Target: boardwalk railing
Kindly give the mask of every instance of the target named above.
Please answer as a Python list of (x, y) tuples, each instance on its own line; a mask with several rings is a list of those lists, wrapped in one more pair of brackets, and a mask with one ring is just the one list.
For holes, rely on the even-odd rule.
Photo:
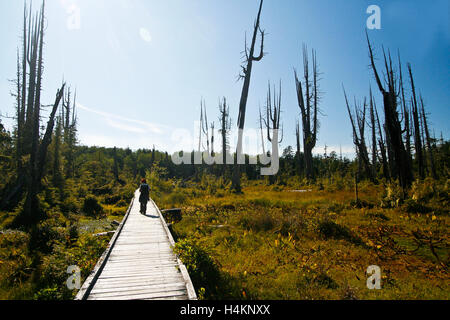
[(140, 215), (139, 210), (139, 204), (137, 200), (138, 190), (128, 209), (126, 214), (103, 254), (77, 294), (75, 300), (126, 300), (137, 299), (141, 300), (150, 299), (160, 300), (165, 299), (173, 299), (196, 300), (197, 298), (194, 288), (186, 268), (179, 258), (174, 254), (172, 249), (175, 243), (162, 214), (152, 199), (149, 201), (147, 215)]

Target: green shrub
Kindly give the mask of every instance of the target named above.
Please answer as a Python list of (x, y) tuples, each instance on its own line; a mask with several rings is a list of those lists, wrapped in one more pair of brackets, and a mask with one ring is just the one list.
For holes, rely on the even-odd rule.
[(271, 199), (263, 198), (259, 198), (257, 199), (253, 199), (249, 201), (249, 203), (255, 206), (261, 206), (259, 207), (269, 208), (273, 206), (273, 201), (272, 203)]
[(39, 268), (39, 276), (37, 280), (37, 284), (38, 290), (36, 298), (44, 300), (49, 299), (63, 300), (72, 299), (77, 292), (74, 290), (69, 290), (66, 285), (66, 281), (70, 275), (66, 272), (68, 267), (74, 265), (80, 268), (82, 279), (85, 279), (94, 267), (102, 253), (103, 253), (108, 243), (107, 239), (90, 236), (80, 236), (77, 241), (72, 247), (68, 247), (64, 244), (60, 243), (55, 243), (51, 254), (46, 255), (42, 258), (42, 262)]
[(346, 208), (344, 204), (336, 202), (334, 202), (328, 206), (328, 211), (331, 212), (335, 212), (333, 213), (339, 214)]
[(399, 182), (391, 182), (385, 187), (383, 195), (381, 197), (381, 203), (382, 207), (387, 208), (393, 208), (398, 207), (403, 198), (403, 192), (401, 188), (398, 183)]
[(181, 205), (185, 203), (187, 198), (186, 194), (182, 192), (178, 191), (173, 191), (168, 197), (166, 201), (167, 204), (174, 205)]
[(409, 213), (418, 213), (425, 214), (430, 212), (434, 210), (433, 209), (417, 201), (412, 199), (409, 199), (405, 201), (404, 207), (406, 212)]
[(365, 217), (379, 219), (386, 221), (390, 220), (384, 213), (380, 212), (370, 212), (370, 211), (365, 214), (367, 216)]
[(324, 273), (320, 273), (316, 278), (315, 276), (314, 283), (315, 283), (320, 286), (324, 287), (328, 289), (336, 289), (340, 286), (336, 283), (336, 281), (331, 278), (331, 277)]
[(257, 232), (262, 231), (267, 231), (273, 229), (276, 223), (275, 221), (270, 214), (264, 211), (259, 213), (253, 214), (247, 214), (242, 217), (239, 222), (239, 224), (243, 227), (248, 230), (252, 230)]
[(330, 221), (324, 221), (319, 224), (318, 228), (320, 233), (327, 239), (331, 238), (339, 240), (342, 239), (350, 242), (356, 244), (360, 244), (362, 243), (361, 239), (353, 234), (347, 227), (339, 225), (334, 222)]
[(426, 178), (426, 179), (422, 181), (418, 180), (414, 182), (413, 183), (411, 187), (411, 198), (416, 201), (427, 201), (431, 199), (435, 195), (438, 188), (437, 183), (437, 182), (430, 178)]
[(30, 239), (29, 235), (23, 232), (17, 231), (6, 231), (0, 235), (0, 283), (12, 286), (16, 286), (27, 279), (31, 274), (33, 270), (32, 267), (32, 260), (30, 256), (28, 247)]
[(89, 216), (94, 216), (94, 217), (99, 215), (102, 213), (103, 209), (101, 205), (96, 198), (92, 196), (89, 196), (84, 199), (82, 211)]
[(70, 238), (69, 230), (65, 228), (65, 222), (60, 220), (56, 217), (52, 217), (44, 221), (37, 225), (38, 226), (31, 231), (31, 236), (30, 247), (32, 250), (36, 250), (40, 251), (44, 253), (50, 253), (53, 249), (53, 244), (60, 242), (68, 242)]
[(174, 251), (179, 257), (185, 265), (193, 282), (194, 286), (203, 297), (207, 299), (213, 298), (217, 298), (218, 290), (218, 286), (221, 282), (221, 275), (218, 266), (207, 252), (194, 240), (189, 238), (179, 241), (175, 246)]
[(281, 220), (280, 227), (280, 234), (285, 237), (287, 237), (291, 235), (294, 239), (299, 240), (303, 232), (307, 229), (307, 225), (306, 224), (299, 216), (291, 215), (287, 217), (285, 217)]
[(34, 297), (35, 300), (46, 301), (50, 301), (63, 300), (63, 297), (56, 286), (55, 287), (47, 288), (42, 289), (37, 292)]
[(119, 207), (127, 207), (130, 205), (123, 199), (122, 199), (116, 203), (116, 206)]

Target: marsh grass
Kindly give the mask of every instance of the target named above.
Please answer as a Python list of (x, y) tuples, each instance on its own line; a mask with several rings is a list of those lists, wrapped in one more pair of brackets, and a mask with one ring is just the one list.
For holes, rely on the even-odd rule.
[[(210, 260), (222, 276), (232, 279), (234, 291), (219, 284), (211, 292), (200, 283), (203, 297), (220, 296), (235, 299), (448, 299), (450, 293), (448, 272), (449, 256), (448, 215), (442, 207), (442, 201), (432, 197), (420, 202), (434, 210), (427, 213), (410, 213), (406, 205), (383, 206), (383, 200), (387, 195), (383, 188), (366, 183), (360, 190), (363, 206), (353, 206), (353, 190), (344, 188), (328, 191), (315, 189), (311, 192), (289, 192), (289, 187), (275, 188), (256, 183), (245, 186), (243, 195), (233, 194), (225, 191), (218, 197), (196, 189), (191, 185), (187, 193), (197, 195), (184, 201), (182, 221), (172, 226), (179, 241), (191, 240), (201, 248), (208, 248)], [(379, 265), (382, 271), (382, 290), (369, 290), (366, 286), (367, 276), (365, 272), (368, 265)], [(413, 234), (418, 230), (425, 235), (431, 233), (435, 240), (434, 251), (439, 258), (438, 262), (428, 243), (417, 244)], [(390, 193), (390, 201), (395, 201), (395, 195)], [(435, 214), (440, 208), (442, 215)]]

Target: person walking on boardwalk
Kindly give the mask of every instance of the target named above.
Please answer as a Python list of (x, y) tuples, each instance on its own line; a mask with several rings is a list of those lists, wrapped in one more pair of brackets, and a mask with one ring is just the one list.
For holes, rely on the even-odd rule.
[(149, 197), (150, 188), (148, 184), (146, 183), (146, 179), (142, 179), (140, 187), (140, 195), (139, 199), (140, 205), (140, 213), (144, 215), (146, 214), (147, 208), (147, 204), (150, 198)]

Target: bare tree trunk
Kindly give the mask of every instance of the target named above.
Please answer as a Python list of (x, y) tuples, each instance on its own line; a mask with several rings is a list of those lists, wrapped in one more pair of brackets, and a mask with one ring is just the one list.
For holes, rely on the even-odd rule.
[(408, 63), (408, 68), (410, 79), (412, 90), (412, 111), (414, 123), (414, 133), (415, 151), (415, 155), (418, 165), (419, 175), (422, 180), (425, 176), (425, 167), (423, 155), (423, 147), (421, 135), (420, 117), (418, 107), (416, 96), (414, 81), (412, 73), (411, 65)]
[[(318, 76), (319, 72), (317, 62), (315, 50), (312, 50), (312, 54), (313, 66), (312, 70), (313, 74), (313, 80), (310, 79), (310, 72), (308, 56), (306, 45), (303, 45), (304, 84), (298, 79), (297, 72), (294, 70), (298, 102), (301, 111), (302, 119), (304, 156), (305, 164), (305, 172), (308, 179), (314, 179), (314, 171), (312, 161), (312, 151), (316, 145), (318, 128), (318, 104), (320, 99), (319, 94)], [(303, 91), (303, 86), (305, 89), (305, 94)]]
[(20, 63), (19, 52), (17, 52), (17, 78), (16, 83), (17, 91), (16, 95), (17, 107), (16, 115), (17, 117), (17, 121), (16, 142), (15, 140), (16, 148), (16, 173), (17, 175), (21, 174), (22, 170), (22, 155), (21, 151), (22, 137), (22, 127), (23, 123), (22, 116), (22, 100), (21, 93), (22, 95), (21, 74), (21, 70)]
[(432, 147), (431, 138), (427, 122), (427, 118), (426, 116), (424, 104), (422, 96), (420, 96), (421, 109), (423, 122), (423, 126), (425, 131), (426, 141), (430, 163), (430, 166), (433, 179), (438, 179), (434, 160), (433, 150)]
[(222, 138), (222, 153), (223, 169), (223, 173), (225, 173), (227, 166), (227, 155), (229, 150), (228, 149), (228, 138), (229, 130), (231, 130), (231, 120), (229, 117), (229, 108), (227, 104), (225, 96), (223, 99), (223, 103), (219, 103), (220, 118), (219, 119), (221, 128), (220, 131)]
[(201, 103), (201, 113), (200, 118), (199, 135), (198, 151), (200, 154), (201, 150), (201, 144), (203, 132), (203, 100), (202, 98)]
[[(236, 161), (233, 172), (232, 185), (232, 189), (236, 192), (241, 193), (240, 172), (240, 157), (243, 157), (243, 152), (242, 148), (243, 140), (243, 132), (245, 125), (245, 119), (248, 96), (250, 85), (253, 62), (260, 62), (264, 56), (264, 40), (265, 32), (260, 27), (260, 18), (263, 4), (263, 0), (261, 0), (257, 17), (254, 27), (253, 37), (250, 49), (249, 51), (246, 43), (245, 46), (246, 66), (242, 66), (243, 75), (239, 77), (244, 79), (244, 82), (239, 106), (238, 125), (238, 140), (236, 152)], [(257, 36), (258, 32), (261, 34), (261, 44), (259, 56), (255, 57), (254, 55)]]
[[(42, 73), (42, 55), (44, 19), (42, 8), (39, 17), (35, 22), (35, 26), (32, 33), (32, 40), (31, 44), (32, 54), (32, 60), (29, 62), (31, 67), (30, 78), (30, 87), (31, 95), (29, 92), (28, 99), (29, 104), (28, 109), (30, 118), (29, 122), (31, 148), (30, 152), (29, 173), (27, 190), (28, 192), (24, 207), (24, 213), (26, 222), (33, 223), (37, 221), (36, 213), (38, 212), (38, 202), (37, 195), (40, 187), (38, 153), (40, 134), (39, 136), (40, 118), (40, 97)], [(33, 208), (36, 212), (34, 216), (32, 214)]]
[[(282, 143), (283, 137), (283, 131), (279, 140), (279, 136), (281, 113), (281, 80), (280, 85), (278, 96), (276, 91), (274, 87), (274, 96), (272, 100), (270, 84), (269, 82), (268, 91), (266, 106), (266, 119), (263, 119), (267, 132), (267, 137), (268, 141), (272, 143), (272, 157), (279, 157), (278, 150), (278, 144)], [(269, 177), (269, 183), (271, 184), (275, 183), (275, 174), (271, 174)], [(272, 137), (271, 134), (271, 129), (272, 131)]]
[(375, 107), (375, 113), (376, 115), (379, 134), (380, 139), (378, 140), (380, 149), (382, 166), (383, 170), (383, 174), (386, 180), (389, 181), (391, 176), (390, 169), (388, 162), (387, 154), (386, 149), (385, 143), (383, 137), (383, 133), (380, 122), (377, 110)]
[(412, 169), (408, 160), (408, 156), (403, 142), (402, 131), (398, 117), (397, 106), (397, 99), (396, 80), (395, 78), (391, 59), (389, 54), (389, 65), (385, 54), (384, 58), (388, 87), (387, 92), (383, 87), (376, 68), (372, 48), (367, 34), (366, 32), (370, 56), (371, 66), (375, 76), (378, 87), (383, 96), (387, 137), (392, 148), (394, 160), (400, 185), (403, 190), (403, 194), (406, 195), (406, 191), (411, 184), (414, 178), (412, 173)]
[(23, 212), (18, 217), (17, 222), (22, 225), (29, 226), (38, 222), (41, 217), (39, 215), (39, 201), (37, 196), (41, 189), (41, 183), (44, 173), (44, 169), (46, 162), (47, 151), (52, 139), (52, 132), (53, 134), (55, 116), (59, 105), (62, 98), (65, 84), (58, 92), (52, 109), (44, 136), (38, 150), (37, 161), (31, 171), (33, 176), (29, 179), (31, 182), (28, 187), (28, 191)]
[(215, 129), (215, 122), (212, 122), (211, 125), (211, 156), (213, 157), (215, 156), (214, 147)]
[(206, 104), (202, 101), (201, 105), (203, 118), (203, 122), (201, 124), (201, 129), (203, 133), (206, 137), (207, 148), (206, 150), (208, 155), (210, 155), (210, 147), (209, 132), (209, 128), (207, 115), (206, 108)]
[(399, 71), (401, 95), (402, 105), (403, 109), (404, 127), (404, 131), (406, 135), (405, 138), (405, 146), (407, 154), (408, 154), (409, 162), (412, 163), (411, 152), (411, 135), (410, 122), (409, 120), (410, 116), (405, 97), (403, 81), (402, 70), (401, 65), (400, 54), (398, 54), (399, 66)]
[[(351, 112), (350, 106), (344, 89), (344, 93), (348, 112), (351, 122), (353, 131), (354, 143), (357, 149), (360, 161), (358, 163), (363, 165), (367, 176), (374, 182), (373, 172), (371, 168), (367, 149), (365, 141), (365, 137), (366, 109), (367, 108), (366, 99), (364, 99), (363, 110), (360, 109), (355, 100), (355, 104), (356, 124)], [(358, 126), (359, 134), (356, 129)]]
[(297, 151), (296, 155), (297, 161), (297, 167), (298, 167), (297, 171), (299, 176), (300, 176), (302, 172), (301, 157), (301, 152), (300, 133), (300, 123), (297, 119), (296, 130), (296, 141)]
[(259, 122), (260, 126), (261, 142), (263, 155), (266, 155), (265, 146), (264, 132), (263, 127), (263, 121), (264, 121), (261, 113), (261, 109), (259, 107)]
[(374, 110), (376, 106), (375, 107), (375, 102), (372, 95), (372, 91), (370, 88), (370, 119), (371, 123), (372, 145), (372, 174), (374, 178), (375, 179), (376, 179), (377, 173), (377, 155), (378, 153), (377, 148), (376, 127), (375, 112)]

